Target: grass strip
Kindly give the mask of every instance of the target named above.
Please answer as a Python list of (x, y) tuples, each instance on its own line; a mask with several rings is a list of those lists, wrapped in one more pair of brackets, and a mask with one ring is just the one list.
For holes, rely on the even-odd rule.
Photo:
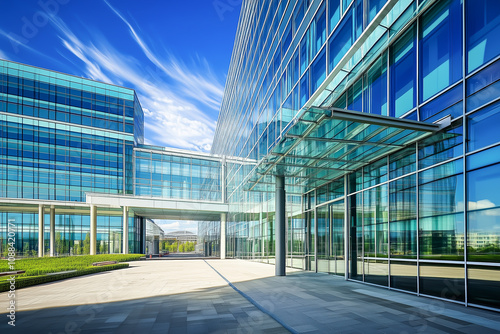
[[(33, 276), (21, 277), (16, 277), (15, 284), (15, 290), (22, 288), (45, 283), (61, 280), (69, 278), (91, 274), (100, 272), (113, 270), (125, 268), (129, 267), (129, 263), (117, 263), (119, 264), (108, 265), (96, 267), (90, 267), (75, 271), (70, 272), (66, 272), (59, 274)], [(0, 283), (0, 292), (9, 291), (10, 287), (10, 281), (5, 280)]]

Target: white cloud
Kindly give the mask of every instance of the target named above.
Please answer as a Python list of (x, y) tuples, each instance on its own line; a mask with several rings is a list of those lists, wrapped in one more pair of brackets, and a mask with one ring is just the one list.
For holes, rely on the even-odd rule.
[(177, 231), (184, 231), (184, 230), (192, 232), (196, 234), (197, 234), (198, 227), (198, 223), (194, 221), (179, 221), (159, 220), (155, 220), (155, 223), (162, 228), (165, 233), (165, 234)]
[(216, 121), (201, 110), (196, 104), (204, 105), (211, 109), (218, 110), (223, 92), (223, 87), (215, 78), (206, 62), (202, 62), (205, 69), (189, 68), (172, 56), (166, 60), (162, 60), (151, 51), (129, 23), (112, 7), (108, 4), (113, 11), (126, 23), (134, 40), (152, 64), (141, 64), (138, 60), (131, 56), (121, 54), (106, 39), (101, 39), (97, 45), (91, 42), (86, 43), (79, 39), (59, 17), (51, 17), (52, 24), (59, 32), (63, 46), (74, 56), (85, 64), (86, 74), (92, 79), (121, 85), (125, 82), (132, 84), (139, 96), (145, 114), (145, 142), (151, 144), (176, 147), (201, 151), (210, 151), (216, 125)]
[(9, 59), (5, 53), (1, 50), (0, 51), (0, 59), (7, 60)]
[(203, 75), (190, 71), (187, 66), (175, 58), (172, 54), (168, 54), (169, 62), (162, 61), (154, 54), (132, 26), (114, 7), (110, 5), (108, 1), (104, 1), (110, 8), (128, 27), (131, 35), (148, 59), (155, 65), (171, 78), (182, 84), (184, 93), (192, 98), (196, 99), (210, 107), (218, 110), (223, 93), (224, 88), (218, 81), (212, 73), (206, 60), (201, 61), (203, 66), (208, 71)]
[(472, 201), (468, 201), (468, 210), (474, 210), (491, 209), (479, 212), (483, 215), (488, 216), (493, 216), (497, 217), (500, 216), (500, 210), (499, 208), (491, 210), (492, 208), (496, 208), (497, 206), (496, 204), (487, 199), (483, 199), (476, 202)]

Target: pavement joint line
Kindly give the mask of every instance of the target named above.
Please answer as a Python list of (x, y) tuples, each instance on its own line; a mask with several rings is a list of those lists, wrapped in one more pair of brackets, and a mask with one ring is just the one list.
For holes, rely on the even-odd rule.
[[(481, 326), (496, 330), (500, 329), (500, 322), (482, 317), (468, 314), (458, 311), (445, 309), (440, 311), (433, 311), (437, 314), (464, 321)], [(432, 306), (428, 304), (417, 301), (410, 303), (406, 302), (403, 298), (397, 297), (392, 297), (386, 296), (380, 293), (363, 289), (356, 289), (352, 291), (362, 294), (394, 302), (421, 309), (428, 311)]]
[(211, 265), (205, 260), (202, 260), (213, 270), (232, 288), (243, 297), (256, 307), (261, 311), (269, 316), (277, 322), (287, 330), (293, 334), (299, 334), (299, 332), (298, 332), (288, 325), (283, 321), (275, 314), (269, 311), (263, 307), (252, 298), (245, 293), (240, 290), (236, 287), (225, 277)]

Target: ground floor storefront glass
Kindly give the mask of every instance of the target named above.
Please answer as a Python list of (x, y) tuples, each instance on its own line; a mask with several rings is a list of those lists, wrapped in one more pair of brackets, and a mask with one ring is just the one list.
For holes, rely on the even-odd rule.
[[(23, 257), (36, 257), (39, 253), (39, 206), (22, 204), (14, 205), (1, 204), (0, 209), (0, 256), (6, 257), (8, 252), (8, 244), (9, 236), (14, 235), (15, 239), (16, 256)], [(84, 255), (90, 253), (90, 210), (88, 206), (74, 207), (55, 206), (53, 211), (54, 217), (54, 256)], [(123, 218), (121, 209), (97, 208), (96, 254), (110, 254), (123, 253)], [(141, 253), (141, 220), (134, 216), (133, 212), (128, 213), (129, 253)], [(47, 256), (51, 253), (50, 247), (51, 221), (51, 207), (46, 205), (43, 209), (43, 254)]]

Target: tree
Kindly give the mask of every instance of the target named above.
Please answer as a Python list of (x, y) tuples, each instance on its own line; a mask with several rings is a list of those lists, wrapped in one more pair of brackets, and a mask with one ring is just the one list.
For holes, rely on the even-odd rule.
[(74, 254), (77, 255), (81, 255), (83, 250), (82, 249), (82, 243), (80, 240), (78, 243), (74, 243)]
[(87, 233), (84, 241), (83, 242), (83, 254), (90, 254), (90, 235), (91, 234)]
[(107, 252), (107, 248), (104, 241), (101, 241), (99, 250), (100, 254), (106, 254)]
[(55, 238), (55, 246), (56, 254), (59, 255), (63, 254), (64, 252), (64, 241), (61, 236), (61, 233), (57, 232)]

